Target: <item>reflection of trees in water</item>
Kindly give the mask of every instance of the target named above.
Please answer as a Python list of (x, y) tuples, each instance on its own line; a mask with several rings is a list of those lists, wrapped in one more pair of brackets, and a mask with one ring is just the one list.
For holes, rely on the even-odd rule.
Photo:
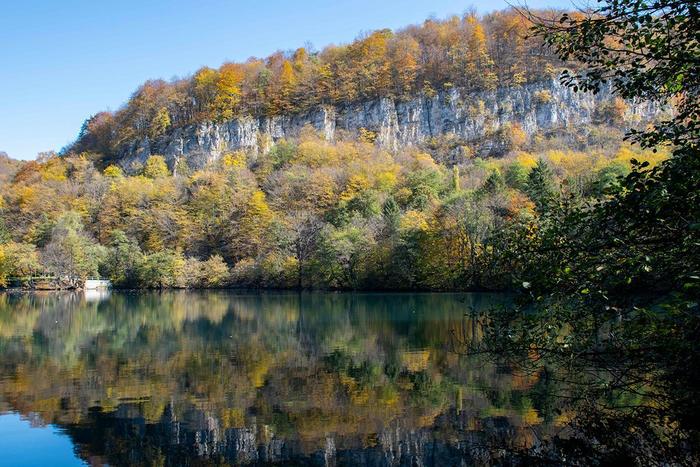
[(697, 465), (697, 374), (693, 369), (697, 367), (697, 319), (685, 320), (676, 315), (658, 310), (633, 309), (624, 314), (611, 312), (611, 319), (591, 316), (586, 307), (577, 307), (570, 304), (548, 303), (547, 311), (514, 309), (507, 312), (490, 314), (482, 323), (485, 336), (482, 347), (475, 351), (508, 368), (511, 373), (535, 378), (529, 396), (545, 424), (561, 424), (562, 430), (552, 437), (543, 438), (543, 450), (524, 449), (520, 455), (537, 462), (554, 461), (564, 458), (579, 464), (652, 465)]
[[(530, 446), (553, 428), (543, 426), (530, 393), (537, 378), (525, 380), (504, 372), (480, 358), (462, 358), (444, 345), (452, 329), (462, 325), (465, 307), (489, 307), (487, 296), (348, 294), (250, 294), (173, 292), (148, 294), (115, 294), (101, 303), (87, 303), (75, 294), (20, 295), (0, 301), (0, 321), (3, 331), (0, 347), (17, 349), (4, 360), (0, 391), (10, 408), (24, 414), (39, 413), (44, 420), (67, 427), (86, 457), (99, 455), (113, 463), (165, 460), (176, 464), (192, 458), (238, 462), (301, 459), (322, 462), (329, 458), (345, 464), (451, 463), (460, 458), (476, 460), (496, 455), (493, 446)], [(22, 312), (15, 331), (7, 314)]]

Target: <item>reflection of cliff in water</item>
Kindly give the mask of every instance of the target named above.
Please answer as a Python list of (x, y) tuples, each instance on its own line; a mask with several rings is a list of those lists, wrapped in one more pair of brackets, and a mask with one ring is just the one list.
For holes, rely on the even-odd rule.
[(97, 303), (72, 294), (0, 296), (0, 350), (4, 354), (0, 375), (0, 410), (13, 410), (66, 428), (85, 459), (112, 464), (272, 463), (277, 462), (354, 465), (449, 465), (488, 462), (508, 455), (499, 448), (532, 447), (560, 423), (540, 391), (537, 376), (518, 376), (478, 358), (461, 356), (451, 348), (455, 335), (471, 346), (480, 339), (480, 328), (470, 310), (487, 310), (505, 299), (486, 295), (393, 294), (249, 294), (176, 292), (157, 294), (115, 294)]
[(89, 423), (69, 426), (67, 431), (82, 450), (82, 456), (94, 464), (109, 463), (114, 465), (153, 464), (177, 465), (190, 464), (194, 458), (209, 463), (259, 464), (292, 462), (314, 465), (388, 466), (397, 465), (469, 465), (511, 460), (507, 451), (497, 453), (493, 446), (507, 447), (518, 441), (532, 448), (536, 441), (527, 428), (513, 426), (506, 417), (494, 417), (473, 425), (467, 412), (451, 409), (440, 415), (431, 427), (415, 429), (400, 421), (392, 422), (380, 432), (368, 438), (339, 438), (330, 434), (314, 445), (302, 439), (278, 436), (269, 425), (253, 425), (245, 427), (221, 429), (218, 420), (198, 410), (185, 414), (182, 421), (176, 418), (171, 407), (166, 409), (160, 422), (149, 423), (132, 407), (122, 407), (115, 413), (107, 415), (99, 412), (91, 413)]

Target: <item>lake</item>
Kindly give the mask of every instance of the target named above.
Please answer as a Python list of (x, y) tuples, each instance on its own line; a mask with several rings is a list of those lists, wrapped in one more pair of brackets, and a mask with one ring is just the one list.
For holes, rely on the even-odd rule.
[(556, 413), (538, 376), (517, 374), (478, 355), (467, 355), (482, 339), (480, 317), (509, 304), (507, 296), (483, 294), (426, 294), (175, 291), (146, 293), (106, 292), (89, 294), (64, 292), (0, 295), (0, 463), (12, 465), (201, 465), (286, 463), (300, 465), (468, 465), (507, 461), (509, 448), (530, 448), (559, 429), (566, 420)]

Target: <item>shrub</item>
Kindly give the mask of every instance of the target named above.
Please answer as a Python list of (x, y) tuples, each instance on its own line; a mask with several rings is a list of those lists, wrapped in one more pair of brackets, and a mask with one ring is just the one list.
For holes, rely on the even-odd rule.
[(143, 175), (149, 178), (155, 179), (156, 178), (165, 177), (170, 174), (164, 157), (159, 155), (152, 155), (147, 159), (143, 169)]
[(112, 164), (113, 165), (110, 165), (104, 169), (103, 174), (105, 177), (114, 178), (119, 178), (123, 177), (123, 172), (121, 168), (117, 166)]

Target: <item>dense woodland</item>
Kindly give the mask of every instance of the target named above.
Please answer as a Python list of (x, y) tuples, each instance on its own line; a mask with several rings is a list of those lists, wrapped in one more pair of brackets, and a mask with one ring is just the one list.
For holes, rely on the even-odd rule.
[(454, 147), (464, 143), (445, 135), (394, 153), (377, 148), (371, 132), (343, 135), (331, 142), (306, 127), (297, 138), (278, 141), (267, 154), (232, 152), (202, 170), (190, 170), (183, 159), (173, 173), (161, 156), (153, 156), (135, 173), (126, 174), (110, 160), (121, 145), (139, 137), (157, 137), (173, 127), (206, 120), (224, 120), (240, 115), (269, 115), (300, 112), (317, 105), (346, 103), (379, 97), (403, 98), (458, 87), (472, 91), (519, 85), (555, 76), (566, 63), (529, 32), (533, 22), (512, 9), (479, 17), (472, 14), (410, 26), (397, 32), (375, 31), (346, 46), (331, 46), (318, 53), (304, 49), (201, 70), (185, 80), (147, 82), (116, 113), (101, 113), (87, 120), (76, 143), (59, 155), (47, 154), (21, 165), (6, 160), (1, 188), (0, 285), (37, 285), (29, 277), (54, 277), (66, 286), (78, 285), (87, 277), (104, 276), (120, 287), (213, 287), (232, 286), (358, 289), (504, 289), (520, 283), (519, 264), (508, 259), (509, 244), (502, 231), (537, 229), (541, 220), (563, 202), (584, 203), (601, 199), (631, 168), (631, 159), (648, 160), (654, 165), (668, 153), (636, 149), (622, 142), (626, 104), (621, 98), (599, 104), (594, 124), (527, 136), (518, 125), (506, 125), (490, 137), (501, 150), (498, 159), (482, 159), (475, 148), (465, 147), (455, 161)]
[[(618, 0), (597, 2), (586, 18), (564, 15), (556, 22), (537, 20), (536, 34), (564, 60), (574, 59), (583, 64), (580, 70), (563, 75), (564, 83), (576, 90), (595, 91), (610, 85), (614, 94), (626, 99), (651, 99), (674, 103), (674, 113), (641, 129), (629, 131), (625, 138), (637, 147), (670, 151), (669, 158), (654, 167), (639, 162), (601, 201), (581, 204), (567, 198), (539, 220), (536, 230), (508, 230), (510, 264), (522, 263), (522, 306), (497, 316), (485, 341), (496, 357), (506, 355), (511, 367), (545, 373), (561, 364), (567, 374), (552, 379), (575, 381), (583, 375), (593, 376), (598, 382), (578, 384), (578, 395), (569, 400), (577, 415), (569, 426), (578, 439), (552, 439), (548, 445), (556, 453), (565, 453), (568, 464), (589, 465), (698, 465), (700, 440), (700, 348), (697, 337), (700, 333), (700, 120), (700, 1), (655, 0), (651, 1)], [(544, 456), (550, 463), (559, 464), (556, 455)]]
[(440, 162), (440, 148), (410, 148), (393, 155), (358, 137), (328, 142), (308, 127), (297, 140), (281, 141), (267, 154), (253, 157), (242, 152), (229, 153), (211, 167), (189, 172), (183, 165), (174, 177), (161, 156), (151, 156), (138, 175), (127, 176), (114, 164), (98, 171), (89, 155), (51, 156), (23, 164), (2, 187), (2, 244), (0, 248), (0, 280), (7, 285), (12, 278), (46, 275), (67, 279), (67, 285), (88, 277), (103, 275), (122, 287), (203, 287), (238, 286), (360, 289), (432, 289), (443, 290), (511, 287), (513, 266), (499, 263), (508, 247), (498, 233), (515, 226), (536, 229), (540, 218), (566, 197), (582, 202), (603, 198), (618, 176), (629, 172), (631, 158), (658, 163), (666, 154), (638, 150), (620, 142), (622, 133), (615, 127), (599, 125), (537, 136), (530, 141), (520, 132), (513, 130), (511, 151), (499, 159), (468, 158), (451, 167)]
[(160, 80), (148, 81), (136, 91), (126, 105), (114, 113), (102, 112), (87, 120), (73, 148), (74, 152), (91, 151), (108, 156), (116, 154), (121, 146), (138, 138), (156, 138), (173, 128), (204, 121), (224, 121), (241, 115), (264, 116), (299, 113), (326, 104), (340, 105), (382, 97), (405, 99), (421, 94), (431, 96), (455, 86), (467, 91), (491, 89), (501, 86), (520, 85), (556, 76), (564, 63), (543, 48), (541, 38), (527, 38), (531, 22), (513, 9), (478, 17), (473, 13), (441, 20), (432, 19), (396, 32), (381, 30), (370, 33), (347, 45), (326, 47), (319, 52), (306, 48), (276, 53), (264, 59), (252, 58), (243, 63), (225, 63), (219, 69), (203, 68), (190, 77), (167, 82)]

